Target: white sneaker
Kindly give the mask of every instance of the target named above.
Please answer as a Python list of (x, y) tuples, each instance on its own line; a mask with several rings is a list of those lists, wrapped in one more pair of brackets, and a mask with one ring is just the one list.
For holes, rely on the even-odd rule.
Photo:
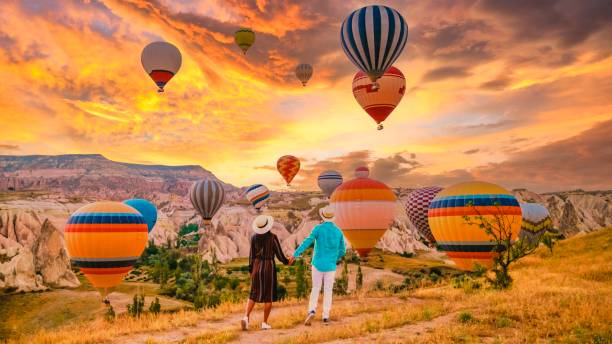
[(262, 322), (261, 325), (261, 329), (263, 330), (267, 330), (272, 329), (271, 325), (267, 324), (269, 323)]
[(247, 316), (245, 316), (241, 321), (241, 327), (243, 331), (247, 331), (249, 326), (249, 320)]
[(315, 312), (314, 311), (310, 311), (307, 316), (304, 322), (304, 325), (309, 326), (311, 325), (311, 322), (314, 316), (315, 316)]

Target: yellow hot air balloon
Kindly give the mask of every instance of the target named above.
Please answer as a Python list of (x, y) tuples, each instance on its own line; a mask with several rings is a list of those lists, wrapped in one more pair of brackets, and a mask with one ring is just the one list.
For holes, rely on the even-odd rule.
[(247, 50), (254, 44), (255, 40), (255, 34), (251, 29), (247, 28), (241, 28), (235, 32), (235, 41), (236, 43), (240, 48), (243, 52), (243, 54), (246, 54)]
[(378, 181), (368, 178), (369, 171), (363, 167), (356, 170), (357, 178), (343, 183), (331, 195), (330, 202), (335, 208), (335, 222), (342, 230), (345, 236), (361, 257), (365, 258), (389, 227), (394, 219), (396, 196), (386, 185)]
[(137, 210), (125, 204), (117, 202), (95, 202), (79, 209), (69, 218), (64, 231), (67, 250), (71, 258), (73, 265), (78, 267), (95, 288), (101, 289), (101, 295), (105, 298), (110, 289), (121, 283), (123, 278), (131, 269), (142, 253), (147, 243), (148, 229), (145, 219)]
[[(482, 216), (486, 221), (495, 223), (495, 218), (503, 218), (511, 231), (511, 238), (516, 240), (521, 228), (521, 208), (516, 198), (507, 190), (500, 186), (484, 182), (464, 182), (449, 187), (439, 192), (429, 205), (428, 216), (429, 226), (439, 248), (445, 251), (448, 256), (454, 261), (459, 268), (467, 270), (473, 269), (475, 263), (488, 268), (492, 266), (492, 260), (495, 255), (496, 245), (484, 229), (480, 228), (477, 216)], [(471, 221), (467, 221), (462, 216), (469, 216)]]

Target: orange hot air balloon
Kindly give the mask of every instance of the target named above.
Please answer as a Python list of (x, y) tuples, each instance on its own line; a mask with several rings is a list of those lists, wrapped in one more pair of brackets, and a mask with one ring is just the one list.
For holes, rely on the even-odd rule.
[(378, 130), (383, 129), (382, 122), (387, 118), (400, 102), (405, 92), (406, 84), (404, 76), (400, 70), (392, 66), (383, 75), (377, 82), (380, 86), (376, 88), (368, 76), (362, 71), (357, 72), (353, 80), (352, 87), (354, 97), (364, 110), (375, 120), (378, 125)]
[(290, 186), (290, 183), (297, 174), (300, 168), (300, 163), (299, 159), (291, 155), (286, 155), (279, 158), (277, 162), (277, 169), (281, 175), (285, 180), (288, 186)]
[(123, 278), (131, 269), (142, 253), (146, 245), (148, 236), (148, 228), (144, 217), (135, 209), (125, 204), (117, 202), (95, 202), (79, 209), (70, 216), (66, 225), (64, 233), (67, 249), (73, 264), (78, 267), (95, 288), (102, 289), (101, 293), (104, 298), (107, 294), (109, 289), (121, 283)]
[(338, 187), (331, 196), (330, 202), (335, 208), (335, 224), (339, 226), (354, 249), (359, 253), (360, 257), (365, 258), (389, 227), (394, 219), (396, 197), (392, 190), (383, 183), (369, 178), (367, 169), (359, 168), (356, 171), (357, 178), (345, 182)]

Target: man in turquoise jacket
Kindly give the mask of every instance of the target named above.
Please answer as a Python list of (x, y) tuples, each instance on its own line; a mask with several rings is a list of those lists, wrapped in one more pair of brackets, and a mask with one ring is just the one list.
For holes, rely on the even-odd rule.
[(340, 259), (345, 255), (346, 249), (344, 238), (342, 231), (333, 223), (334, 211), (333, 207), (328, 206), (320, 209), (319, 213), (324, 222), (314, 227), (311, 233), (296, 250), (290, 262), (291, 263), (303, 253), (307, 248), (314, 244), (314, 252), (312, 260), (312, 287), (307, 318), (304, 325), (310, 325), (311, 321), (315, 314), (318, 302), (318, 298), (322, 285), (324, 290), (323, 313), (323, 323), (329, 323), (329, 315), (332, 303), (333, 286), (335, 279), (336, 267)]

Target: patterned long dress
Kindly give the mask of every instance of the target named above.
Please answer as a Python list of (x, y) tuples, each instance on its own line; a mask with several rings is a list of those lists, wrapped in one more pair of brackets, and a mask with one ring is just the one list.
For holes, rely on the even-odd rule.
[(249, 298), (254, 301), (260, 303), (267, 303), (277, 301), (277, 276), (275, 262), (275, 255), (284, 265), (289, 263), (283, 252), (279, 241), (276, 235), (270, 232), (263, 234), (255, 234), (251, 239), (251, 246), (249, 260), (249, 271), (251, 275), (251, 289)]

